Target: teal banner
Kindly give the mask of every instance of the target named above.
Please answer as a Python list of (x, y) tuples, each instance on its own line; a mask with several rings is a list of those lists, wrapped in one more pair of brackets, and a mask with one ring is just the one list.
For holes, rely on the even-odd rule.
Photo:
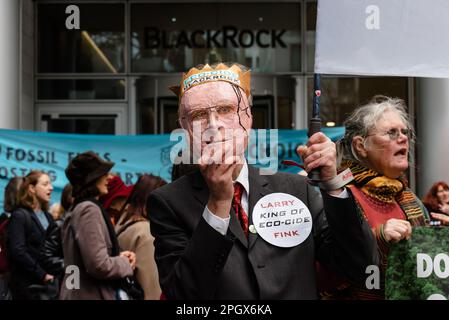
[(398, 300), (447, 300), (449, 297), (449, 228), (445, 227), (414, 227), (411, 239), (407, 241), (402, 241), (392, 246), (389, 256), (385, 282), (386, 284), (385, 293), (387, 299)]
[[(52, 195), (52, 203), (59, 202), (62, 189), (67, 182), (64, 171), (69, 161), (79, 153), (89, 150), (96, 152), (103, 158), (116, 163), (112, 171), (120, 175), (126, 184), (134, 184), (142, 173), (149, 173), (160, 176), (167, 181), (171, 180), (172, 161), (170, 156), (176, 153), (186, 143), (179, 136), (167, 134), (159, 135), (137, 135), (133, 136), (107, 135), (91, 135), (65, 134), (8, 130), (0, 129), (0, 212), (3, 211), (4, 188), (11, 177), (26, 175), (31, 169), (39, 169), (48, 173), (55, 189)], [(258, 134), (263, 132), (272, 137), (271, 141), (276, 141), (278, 158), (271, 154), (270, 159), (276, 161), (274, 169), (281, 171), (297, 172), (302, 170), (296, 167), (289, 167), (282, 164), (282, 160), (287, 159), (301, 162), (296, 153), (296, 148), (307, 141), (307, 130), (254, 130), (254, 135), (260, 138), (264, 136)], [(334, 142), (344, 135), (344, 128), (340, 127), (322, 129)], [(254, 156), (248, 162), (257, 166), (263, 166), (267, 164)], [(248, 150), (255, 150), (258, 148), (251, 148), (251, 141)]]

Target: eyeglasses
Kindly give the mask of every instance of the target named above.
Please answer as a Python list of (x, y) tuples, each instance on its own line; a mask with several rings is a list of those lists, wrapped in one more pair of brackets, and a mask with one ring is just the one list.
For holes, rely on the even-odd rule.
[[(190, 124), (195, 122), (199, 122), (203, 125), (206, 125), (210, 118), (210, 112), (215, 111), (218, 116), (222, 121), (227, 122), (232, 122), (236, 117), (238, 113), (238, 106), (228, 105), (223, 105), (221, 106), (216, 106), (207, 108), (203, 108), (190, 111), (186, 115), (182, 116), (179, 120), (187, 119)], [(247, 107), (239, 110), (241, 112), (246, 110), (250, 107)]]
[(380, 132), (377, 133), (366, 135), (366, 137), (378, 134), (383, 135), (388, 135), (388, 136), (391, 141), (395, 141), (399, 138), (401, 133), (409, 138), (410, 138), (411, 132), (411, 130), (407, 128), (401, 129), (393, 128), (389, 130), (384, 132), (378, 133)]

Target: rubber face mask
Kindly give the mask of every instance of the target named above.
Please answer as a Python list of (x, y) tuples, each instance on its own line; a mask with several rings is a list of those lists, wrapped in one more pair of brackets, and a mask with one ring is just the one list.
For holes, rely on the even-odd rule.
[(181, 125), (188, 133), (191, 145), (195, 158), (207, 159), (206, 163), (233, 163), (238, 158), (242, 158), (248, 143), (248, 135), (252, 125), (252, 117), (248, 99), (241, 88), (224, 81), (214, 81), (195, 86), (186, 91), (181, 99), (180, 104)]

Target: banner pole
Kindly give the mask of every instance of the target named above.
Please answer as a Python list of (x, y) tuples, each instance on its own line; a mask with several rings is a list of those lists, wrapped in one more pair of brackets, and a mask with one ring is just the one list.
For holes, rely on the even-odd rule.
[[(321, 131), (320, 105), (321, 87), (320, 82), (321, 78), (321, 74), (315, 72), (314, 77), (314, 88), (313, 97), (312, 116), (309, 122), (308, 135), (310, 138), (314, 134)], [(320, 169), (316, 168), (309, 172), (308, 176), (310, 184), (317, 185), (320, 181)]]

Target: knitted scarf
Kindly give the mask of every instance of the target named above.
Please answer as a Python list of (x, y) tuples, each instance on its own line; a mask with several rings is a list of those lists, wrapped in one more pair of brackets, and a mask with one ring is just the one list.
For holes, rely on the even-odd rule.
[(354, 179), (350, 184), (358, 188), (367, 195), (375, 199), (385, 203), (392, 203), (396, 201), (404, 212), (408, 220), (412, 226), (425, 225), (429, 218), (427, 211), (421, 202), (411, 190), (407, 187), (407, 183), (405, 179), (401, 177), (397, 179), (392, 179), (384, 176), (371, 169), (356, 163), (347, 161), (343, 164), (344, 168), (349, 167), (353, 173)]

